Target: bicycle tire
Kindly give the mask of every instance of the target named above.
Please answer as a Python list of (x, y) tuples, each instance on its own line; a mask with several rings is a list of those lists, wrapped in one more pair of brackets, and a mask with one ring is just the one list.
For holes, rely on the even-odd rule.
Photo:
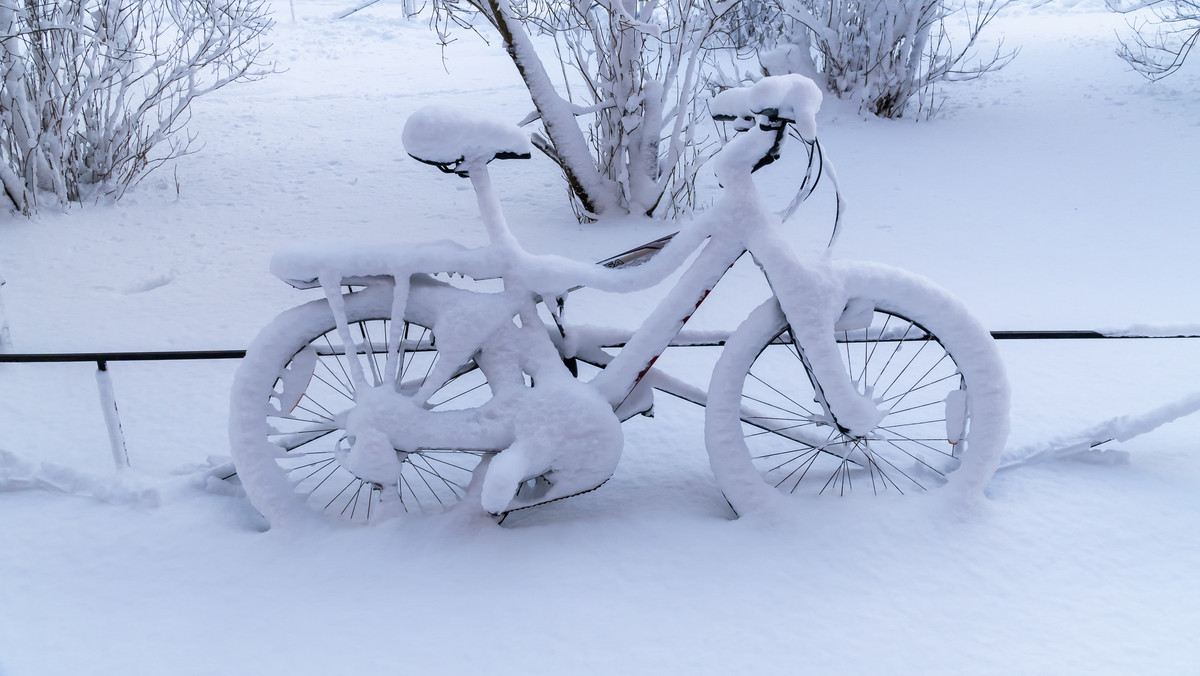
[[(238, 475), (252, 504), (273, 526), (307, 520), (322, 514), (341, 522), (371, 522), (409, 512), (441, 512), (458, 503), (469, 493), (476, 468), (495, 450), (436, 448), (397, 454), (402, 470), (394, 486), (360, 477), (339, 462), (337, 444), (345, 442), (347, 416), (357, 399), (345, 354), (328, 301), (319, 299), (284, 312), (259, 333), (236, 372), (231, 398), (230, 431), (231, 450)], [(346, 315), (359, 346), (385, 344), (390, 327), (391, 287), (377, 287), (344, 295)], [(483, 407), (492, 397), (486, 372), (476, 364), (468, 364), (430, 398), (426, 409)], [(412, 300), (420, 292), (414, 289), (404, 325), (420, 349), (406, 351), (399, 379), (417, 378), (432, 371), (434, 360), (441, 358), (430, 320)], [(385, 353), (371, 347), (358, 356), (374, 386), (380, 383)]]
[(855, 438), (838, 426), (821, 404), (820, 389), (774, 297), (755, 309), (730, 338), (713, 371), (706, 414), (706, 444), (714, 474), (727, 499), (739, 515), (763, 510), (784, 494), (916, 493), (945, 486), (980, 495), (994, 472), (1007, 437), (1009, 396), (1003, 366), (990, 335), (956, 299), (923, 278), (881, 265), (838, 262), (833, 267), (862, 326), (837, 332), (845, 371), (861, 396), (870, 396), (884, 415), (870, 435)]

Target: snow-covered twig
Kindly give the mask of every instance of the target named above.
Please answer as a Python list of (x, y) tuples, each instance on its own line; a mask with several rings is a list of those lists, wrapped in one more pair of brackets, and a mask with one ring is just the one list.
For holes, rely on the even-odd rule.
[[(1140, 414), (1118, 416), (1076, 433), (1009, 451), (999, 469), (1009, 469), (1033, 463), (1080, 455), (1109, 442), (1122, 442), (1148, 433), (1163, 425), (1200, 411), (1200, 391), (1166, 405)], [(1105, 455), (1116, 452), (1111, 458), (1124, 459), (1125, 454), (1115, 451), (1105, 451)]]

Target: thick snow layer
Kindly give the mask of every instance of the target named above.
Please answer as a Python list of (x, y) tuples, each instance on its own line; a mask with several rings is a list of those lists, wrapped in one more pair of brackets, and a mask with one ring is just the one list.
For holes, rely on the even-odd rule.
[(412, 114), (405, 123), (402, 139), (406, 151), (414, 157), (428, 163), (452, 165), (466, 158), (480, 158), (487, 162), (498, 156), (529, 156), (532, 150), (528, 137), (512, 123), (446, 106), (427, 106)]
[(816, 116), (823, 98), (821, 90), (811, 79), (802, 75), (793, 74), (767, 77), (748, 87), (728, 89), (715, 96), (710, 103), (710, 110), (713, 115), (740, 118), (764, 113), (793, 122), (797, 130), (803, 138), (811, 140), (816, 136), (817, 126)]
[[(1187, 674), (1200, 662), (1194, 636), (1200, 625), (1200, 544), (1192, 534), (1200, 511), (1200, 416), (1185, 417), (1115, 445), (1128, 463), (1037, 462), (999, 473), (974, 513), (951, 513), (939, 498), (805, 502), (771, 520), (733, 521), (703, 453), (703, 411), (660, 395), (652, 419), (637, 416), (622, 427), (626, 451), (612, 480), (595, 492), (494, 522), (415, 520), (378, 528), (269, 531), (236, 486), (220, 481), (209, 456), (227, 456), (228, 392), (236, 361), (109, 364), (133, 470), (115, 474), (91, 364), (0, 364), (0, 672), (7, 676), (389, 672), (525, 674), (612, 673)], [(442, 55), (423, 23), (400, 19), (400, 3), (379, 3), (340, 22), (328, 18), (349, 5), (316, 0), (280, 12), (274, 50), (285, 72), (255, 85), (231, 87), (197, 103), (190, 126), (205, 141), (203, 150), (154, 175), (119, 203), (26, 219), (0, 216), (1, 291), (15, 351), (241, 348), (277, 313), (321, 292), (298, 292), (269, 274), (269, 258), (288, 243), (334, 240), (392, 248), (427, 240), (487, 241), (466, 182), (408, 159), (398, 132), (404, 118), (427, 104), (458, 105), (518, 121), (531, 109), (518, 77), (499, 50), (463, 36)], [(827, 96), (818, 119), (822, 144), (836, 164), (849, 205), (836, 255), (906, 267), (953, 291), (992, 329), (1102, 329), (1115, 326), (1195, 327), (1200, 314), (1195, 230), (1200, 62), (1153, 86), (1128, 71), (1112, 53), (1123, 19), (1086, 0), (1011, 7), (994, 25), (1021, 54), (1007, 70), (951, 87), (940, 117), (927, 122), (865, 120)], [(1193, 393), (1200, 378), (1200, 346), (1192, 340), (1004, 342), (1013, 406), (1010, 453), (1077, 434), (1120, 416), (1157, 412)], [(490, 165), (512, 227), (530, 250), (582, 260), (601, 259), (677, 229), (669, 223), (574, 224), (555, 165), (536, 158)], [(742, 260), (694, 318), (703, 335), (733, 328), (765, 295), (752, 262)], [(662, 299), (661, 286), (630, 297), (576, 291), (568, 300), (567, 319), (627, 330)], [(788, 226), (792, 247), (819, 258), (829, 237), (830, 195), (820, 189)], [(668, 353), (654, 366), (692, 386), (704, 386), (718, 350), (691, 346)], [(758, 173), (782, 207), (795, 192), (787, 147), (782, 161)]]

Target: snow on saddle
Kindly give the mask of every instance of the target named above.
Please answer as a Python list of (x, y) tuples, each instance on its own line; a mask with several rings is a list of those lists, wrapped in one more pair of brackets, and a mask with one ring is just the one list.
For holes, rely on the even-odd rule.
[(408, 154), (419, 161), (436, 166), (444, 172), (466, 177), (470, 166), (476, 162), (488, 163), (494, 159), (527, 159), (531, 157), (531, 143), (519, 127), (482, 115), (444, 106), (428, 106), (411, 115), (405, 125), (402, 135), (402, 142)]

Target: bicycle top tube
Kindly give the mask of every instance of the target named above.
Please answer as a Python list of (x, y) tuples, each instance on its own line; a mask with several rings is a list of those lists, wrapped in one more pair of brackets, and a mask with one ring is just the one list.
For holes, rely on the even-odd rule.
[[(335, 275), (349, 284), (366, 284), (371, 278), (394, 277), (400, 274), (458, 273), (480, 280), (519, 277), (540, 287), (539, 292), (559, 291), (563, 293), (583, 286), (609, 292), (628, 292), (641, 290), (659, 283), (675, 270), (710, 236), (727, 237), (740, 225), (761, 222), (760, 214), (744, 212), (749, 204), (758, 204), (756, 200), (737, 199), (740, 218), (721, 208), (725, 195), (714, 209), (689, 224), (676, 234), (659, 239), (605, 260), (597, 265), (554, 255), (537, 255), (526, 252), (514, 239), (506, 239), (504, 247), (486, 246), (471, 248), (449, 240), (434, 241), (415, 245), (400, 243), (390, 246), (365, 247), (340, 240), (282, 248), (271, 260), (271, 273), (297, 288), (316, 288), (322, 275)], [(755, 129), (742, 133), (731, 142), (755, 137), (752, 148), (771, 149), (776, 133)], [(749, 179), (752, 164), (742, 163), (742, 173)], [(634, 260), (642, 262), (637, 265), (626, 265)]]

